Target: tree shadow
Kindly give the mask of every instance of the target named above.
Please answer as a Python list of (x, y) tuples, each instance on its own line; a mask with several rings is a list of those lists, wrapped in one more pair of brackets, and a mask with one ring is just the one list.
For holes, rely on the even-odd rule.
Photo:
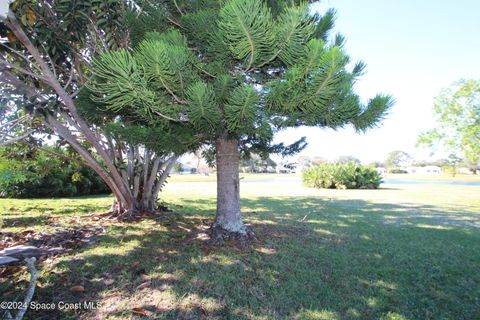
[(49, 224), (52, 219), (75, 215), (79, 216), (88, 213), (92, 213), (96, 212), (100, 209), (106, 207), (99, 205), (80, 204), (72, 203), (72, 204), (64, 206), (60, 208), (55, 206), (40, 206), (36, 205), (32, 206), (27, 206), (20, 209), (12, 208), (2, 213), (0, 217), (1, 221), (1, 227), (4, 228), (20, 227), (29, 228), (40, 228)]
[[(62, 258), (53, 266), (44, 266), (45, 272), (41, 280), (47, 285), (37, 289), (36, 302), (58, 302), (101, 301), (103, 307), (95, 311), (63, 310), (28, 312), (29, 319), (59, 319), (79, 316), (83, 319), (134, 318), (136, 309), (138, 318), (193, 319), (265, 318), (270, 319), (296, 318), (301, 319), (432, 319), (442, 318), (473, 319), (480, 314), (479, 294), (480, 234), (475, 227), (449, 223), (461, 217), (476, 218), (471, 213), (460, 211), (443, 211), (428, 205), (412, 205), (378, 204), (361, 200), (337, 200), (313, 197), (260, 197), (241, 200), (246, 221), (259, 239), (241, 249), (233, 244), (213, 248), (206, 245), (205, 230), (210, 222), (215, 202), (211, 199), (194, 200), (180, 199), (183, 206), (172, 206), (175, 212), (142, 222), (114, 225), (97, 243)], [(82, 293), (71, 293), (69, 288), (81, 284), (86, 290)], [(140, 284), (149, 283), (147, 287), (139, 289)]]

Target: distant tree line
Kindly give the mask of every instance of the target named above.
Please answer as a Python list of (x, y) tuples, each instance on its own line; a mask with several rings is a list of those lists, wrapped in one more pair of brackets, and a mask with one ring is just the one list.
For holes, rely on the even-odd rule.
[[(413, 156), (406, 152), (401, 150), (395, 150), (388, 153), (388, 154), (384, 161), (373, 161), (367, 164), (368, 166), (376, 168), (385, 168), (390, 173), (407, 173), (406, 167), (418, 167), (435, 166), (440, 168), (445, 172), (455, 174), (459, 168), (465, 168), (472, 173), (476, 173), (477, 170), (480, 169), (480, 162), (475, 162), (470, 159), (460, 157), (453, 153), (450, 154), (445, 158), (430, 160), (416, 160)], [(297, 164), (300, 168), (302, 170), (325, 163), (338, 163), (343, 164), (352, 163), (361, 164), (360, 160), (353, 156), (341, 156), (333, 161), (329, 161), (325, 158), (319, 156), (311, 157), (303, 155), (297, 158)]]

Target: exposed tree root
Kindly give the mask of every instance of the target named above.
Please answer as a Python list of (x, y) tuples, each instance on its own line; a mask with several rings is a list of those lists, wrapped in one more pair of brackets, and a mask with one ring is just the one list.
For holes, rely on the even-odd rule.
[(157, 209), (151, 210), (133, 210), (113, 211), (109, 211), (101, 213), (97, 213), (90, 216), (108, 220), (112, 220), (122, 222), (129, 222), (140, 221), (146, 219), (157, 217), (161, 214), (167, 212), (173, 212), (167, 206), (163, 205), (158, 205)]
[(241, 247), (245, 247), (249, 241), (253, 241), (257, 240), (253, 231), (246, 226), (239, 232), (234, 232), (226, 230), (217, 224), (212, 224), (207, 233), (210, 239), (207, 242), (208, 245), (213, 246), (221, 246), (227, 243), (232, 242), (238, 243)]

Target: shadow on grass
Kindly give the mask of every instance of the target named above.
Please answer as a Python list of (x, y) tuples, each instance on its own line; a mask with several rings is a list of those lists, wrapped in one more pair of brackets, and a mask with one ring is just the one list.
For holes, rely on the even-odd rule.
[[(408, 205), (383, 205), (357, 200), (337, 200), (309, 197), (258, 198), (242, 200), (246, 222), (260, 239), (243, 250), (233, 246), (212, 249), (203, 244), (201, 234), (211, 219), (215, 201), (210, 199), (194, 200), (181, 199), (182, 206), (174, 207), (175, 213), (150, 221), (112, 226), (107, 234), (97, 243), (61, 260), (43, 279), (46, 285), (37, 290), (36, 299), (40, 302), (59, 302), (100, 301), (104, 306), (95, 312), (84, 313), (81, 319), (134, 318), (133, 307), (150, 317), (173, 319), (250, 319), (254, 318), (283, 319), (287, 318), (312, 319), (475, 319), (480, 313), (480, 273), (480, 236), (477, 228), (450, 223), (451, 218), (456, 221), (461, 217), (474, 220), (474, 216), (465, 212), (444, 212), (432, 206)], [(30, 319), (64, 319), (77, 317), (74, 312), (57, 310), (53, 313), (29, 312)], [(72, 294), (68, 289), (75, 285), (85, 286), (85, 293)], [(151, 282), (146, 289), (138, 289), (139, 284)]]
[[(41, 227), (47, 225), (51, 218), (58, 217), (79, 215), (98, 212), (102, 210), (106, 210), (107, 207), (103, 205), (85, 204), (72, 203), (61, 206), (46, 205), (44, 203), (40, 204), (26, 206), (19, 208), (11, 207), (0, 215), (2, 228), (19, 227), (23, 227), (27, 228), (34, 227)], [(90, 196), (88, 200), (92, 200), (96, 198)], [(75, 201), (81, 200), (83, 198), (76, 198)], [(42, 202), (46, 202), (48, 201), (42, 198)], [(56, 199), (50, 200), (53, 204)], [(64, 198), (64, 200), (68, 200), (70, 198)]]

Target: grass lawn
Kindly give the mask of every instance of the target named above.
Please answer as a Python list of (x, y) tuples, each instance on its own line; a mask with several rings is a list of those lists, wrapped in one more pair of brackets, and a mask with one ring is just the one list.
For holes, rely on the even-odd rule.
[(480, 175), (466, 174), (457, 174), (454, 176), (445, 173), (443, 174), (390, 174), (386, 175), (385, 179), (398, 180), (410, 180), (431, 181), (437, 181), (460, 182), (480, 182)]
[[(315, 190), (292, 184), (242, 183), (242, 202), (245, 219), (259, 239), (245, 248), (230, 246), (213, 249), (204, 245), (202, 234), (213, 216), (215, 205), (215, 183), (210, 176), (193, 182), (183, 177), (173, 177), (162, 196), (173, 212), (137, 223), (120, 223), (93, 220), (84, 214), (108, 210), (111, 201), (110, 197), (24, 200), (0, 199), (1, 232), (34, 232), (55, 233), (67, 228), (76, 228), (101, 223), (107, 231), (95, 243), (43, 262), (34, 301), (41, 303), (93, 301), (101, 303), (101, 307), (92, 311), (78, 310), (28, 311), (29, 319), (357, 319), (480, 319), (480, 187), (466, 187), (442, 185), (402, 185), (374, 190)], [(0, 280), (0, 295), (4, 301), (22, 297), (27, 285), (27, 273), (22, 269), (12, 277)], [(84, 286), (85, 292), (74, 293), (69, 289), (78, 285)]]

